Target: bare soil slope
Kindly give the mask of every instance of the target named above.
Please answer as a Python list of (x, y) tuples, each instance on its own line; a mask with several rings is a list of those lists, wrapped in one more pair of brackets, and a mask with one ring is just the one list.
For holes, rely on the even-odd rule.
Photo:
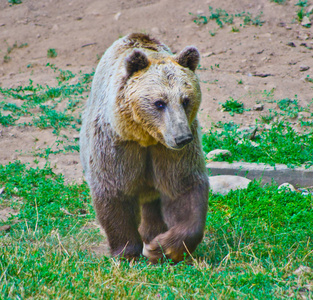
[[(90, 1), (76, 0), (71, 1), (57, 0), (40, 1), (24, 0), (21, 4), (11, 5), (5, 0), (0, 2), (0, 87), (7, 88), (27, 85), (30, 78), (37, 84), (52, 86), (56, 84), (56, 74), (45, 65), (49, 62), (64, 70), (75, 72), (92, 72), (104, 51), (119, 37), (132, 32), (141, 32), (148, 33), (165, 43), (176, 53), (188, 45), (196, 45), (202, 54), (201, 67), (197, 72), (201, 81), (203, 96), (200, 119), (204, 129), (209, 128), (212, 122), (222, 121), (227, 122), (232, 120), (245, 126), (254, 124), (255, 119), (275, 108), (276, 104), (270, 102), (285, 98), (298, 99), (300, 106), (307, 106), (312, 100), (312, 82), (305, 79), (309, 76), (313, 77), (313, 29), (302, 26), (298, 20), (297, 12), (300, 8), (295, 0), (286, 1), (282, 6), (269, 0), (252, 1), (244, 0), (181, 1), (151, 0), (107, 1), (99, 0)], [(38, 148), (55, 144), (56, 137), (49, 129), (44, 130), (33, 127), (0, 126), (0, 163), (5, 164), (16, 159), (33, 164), (33, 152)], [(78, 152), (72, 153), (60, 153), (49, 158), (56, 170), (63, 173), (68, 180), (81, 181), (82, 175)], [(213, 20), (209, 20), (208, 24), (197, 24), (193, 22), (196, 15), (211, 16), (209, 5), (214, 9), (223, 9), (229, 14), (234, 14), (233, 24), (224, 23), (222, 28)], [(231, 116), (221, 110), (220, 102), (224, 102), (231, 97), (243, 102), (246, 108), (252, 108), (241, 115)], [(244, 17), (234, 15), (251, 13), (252, 22), (262, 22), (262, 26), (254, 25), (249, 22), (244, 26)], [(48, 59), (46, 51), (51, 48), (56, 49), (57, 57)], [(260, 112), (252, 109), (256, 103), (264, 103), (264, 110)], [(74, 139), (77, 132), (69, 130), (66, 134)], [(0, 95), (0, 101), (15, 101)], [(312, 9), (310, 1), (304, 11)], [(44, 159), (38, 158), (40, 164), (44, 164)], [(293, 120), (295, 127), (298, 120)]]

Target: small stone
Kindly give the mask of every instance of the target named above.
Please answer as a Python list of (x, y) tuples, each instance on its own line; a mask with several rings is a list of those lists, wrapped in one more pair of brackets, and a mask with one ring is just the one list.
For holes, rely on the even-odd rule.
[(301, 275), (305, 273), (309, 273), (313, 272), (311, 268), (306, 266), (301, 265), (298, 269), (293, 272), (293, 274), (297, 275)]
[(297, 192), (296, 191), (295, 187), (291, 184), (289, 183), (285, 183), (281, 184), (278, 188), (278, 190), (283, 190), (283, 189), (287, 191), (289, 188), (289, 191), (293, 192)]
[(250, 127), (243, 127), (237, 130), (238, 136), (240, 138), (247, 138), (251, 140), (253, 140), (254, 139), (258, 128), (256, 127), (258, 126), (254, 126)]
[(208, 178), (210, 186), (210, 190), (211, 190), (213, 194), (219, 194), (224, 195), (228, 194), (231, 190), (244, 189), (246, 189), (251, 181), (245, 177), (228, 175), (221, 175), (217, 176), (211, 176)]
[(262, 104), (257, 104), (253, 106), (253, 110), (258, 111), (263, 111), (264, 107), (264, 105)]
[(313, 5), (310, 5), (307, 9), (307, 13), (310, 14), (312, 14), (313, 12)]
[(114, 20), (118, 21), (122, 13), (120, 12), (116, 13), (114, 16)]
[(302, 65), (301, 67), (300, 65), (300, 71), (303, 72), (309, 70), (310, 68), (311, 67), (307, 66)]
[(59, 26), (56, 24), (54, 24), (52, 28), (52, 31), (56, 32), (57, 30), (58, 32)]
[(308, 16), (304, 16), (302, 20), (301, 25), (305, 27), (308, 27), (312, 24), (309, 17)]
[(295, 43), (293, 42), (288, 42), (287, 45), (291, 47), (296, 47)]
[(251, 145), (254, 147), (258, 147), (261, 145), (253, 141), (250, 141)]
[(215, 53), (211, 51), (211, 52), (204, 53), (203, 56), (204, 57), (209, 57), (213, 55), (215, 55)]
[(292, 65), (298, 64), (297, 63), (297, 61), (293, 61), (295, 60), (291, 61), (287, 64)]
[(153, 27), (152, 29), (151, 27), (151, 32), (156, 35), (159, 35), (160, 33), (160, 29), (157, 27)]
[(206, 157), (208, 160), (212, 160), (219, 156), (224, 156), (222, 157), (230, 156), (232, 155), (230, 151), (228, 150), (218, 149), (217, 149), (210, 151), (206, 156)]
[(0, 226), (0, 231), (9, 231), (11, 227), (10, 225), (2, 225), (4, 226)]
[(298, 114), (298, 118), (302, 120), (303, 119), (310, 119), (311, 117), (311, 113), (309, 112), (299, 112)]

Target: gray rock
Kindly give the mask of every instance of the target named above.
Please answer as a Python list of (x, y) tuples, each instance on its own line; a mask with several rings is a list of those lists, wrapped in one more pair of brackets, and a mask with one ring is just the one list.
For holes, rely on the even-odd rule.
[(301, 25), (307, 27), (311, 25), (311, 22), (309, 17), (308, 16), (304, 16), (302, 20)]
[(244, 177), (239, 176), (225, 175), (220, 175), (216, 176), (209, 176), (210, 189), (211, 189), (213, 194), (220, 194), (224, 195), (228, 194), (231, 190), (244, 189), (246, 189), (251, 180), (248, 179)]
[(264, 105), (262, 104), (257, 104), (253, 106), (253, 110), (258, 111), (263, 111), (264, 107)]
[(294, 186), (292, 184), (288, 183), (284, 183), (282, 184), (277, 188), (280, 190), (285, 189), (287, 190), (288, 188), (291, 192), (295, 192), (296, 190)]
[(238, 136), (240, 138), (247, 138), (251, 140), (253, 140), (254, 139), (258, 128), (255, 126), (251, 126), (253, 127), (243, 127), (237, 130)]
[(301, 72), (309, 70), (310, 68), (311, 67), (307, 66), (302, 65), (301, 67), (300, 65), (300, 70)]
[(230, 151), (228, 150), (220, 149), (216, 149), (211, 151), (206, 155), (206, 156), (208, 160), (212, 160), (219, 156), (219, 155), (226, 156), (230, 156), (232, 155)]

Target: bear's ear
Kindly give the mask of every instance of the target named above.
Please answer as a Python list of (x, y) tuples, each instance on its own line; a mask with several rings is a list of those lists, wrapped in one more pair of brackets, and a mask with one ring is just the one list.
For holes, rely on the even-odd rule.
[(176, 55), (175, 59), (177, 62), (179, 64), (184, 67), (188, 68), (194, 72), (196, 69), (199, 63), (200, 59), (200, 54), (196, 47), (190, 46), (189, 46), (184, 49), (177, 55)]
[(126, 57), (125, 62), (126, 71), (129, 78), (133, 73), (134, 73), (141, 70), (145, 68), (149, 65), (149, 61), (146, 55), (146, 54), (139, 50), (134, 50), (130, 55)]

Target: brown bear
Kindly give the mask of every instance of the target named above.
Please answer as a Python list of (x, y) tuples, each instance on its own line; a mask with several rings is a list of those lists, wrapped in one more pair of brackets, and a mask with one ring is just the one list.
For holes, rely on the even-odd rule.
[(97, 217), (107, 235), (112, 255), (125, 257), (130, 260), (143, 254), (153, 263), (164, 257), (178, 263), (187, 255), (193, 252), (202, 239), (206, 218), (208, 198), (208, 179), (200, 139), (200, 128), (196, 116), (201, 100), (201, 93), (198, 79), (194, 72), (198, 65), (200, 56), (198, 50), (190, 45), (175, 56), (167, 46), (143, 33), (129, 35), (116, 41), (104, 54), (96, 70), (90, 94), (84, 114), (80, 137), (80, 153), (86, 179), (89, 184)]

